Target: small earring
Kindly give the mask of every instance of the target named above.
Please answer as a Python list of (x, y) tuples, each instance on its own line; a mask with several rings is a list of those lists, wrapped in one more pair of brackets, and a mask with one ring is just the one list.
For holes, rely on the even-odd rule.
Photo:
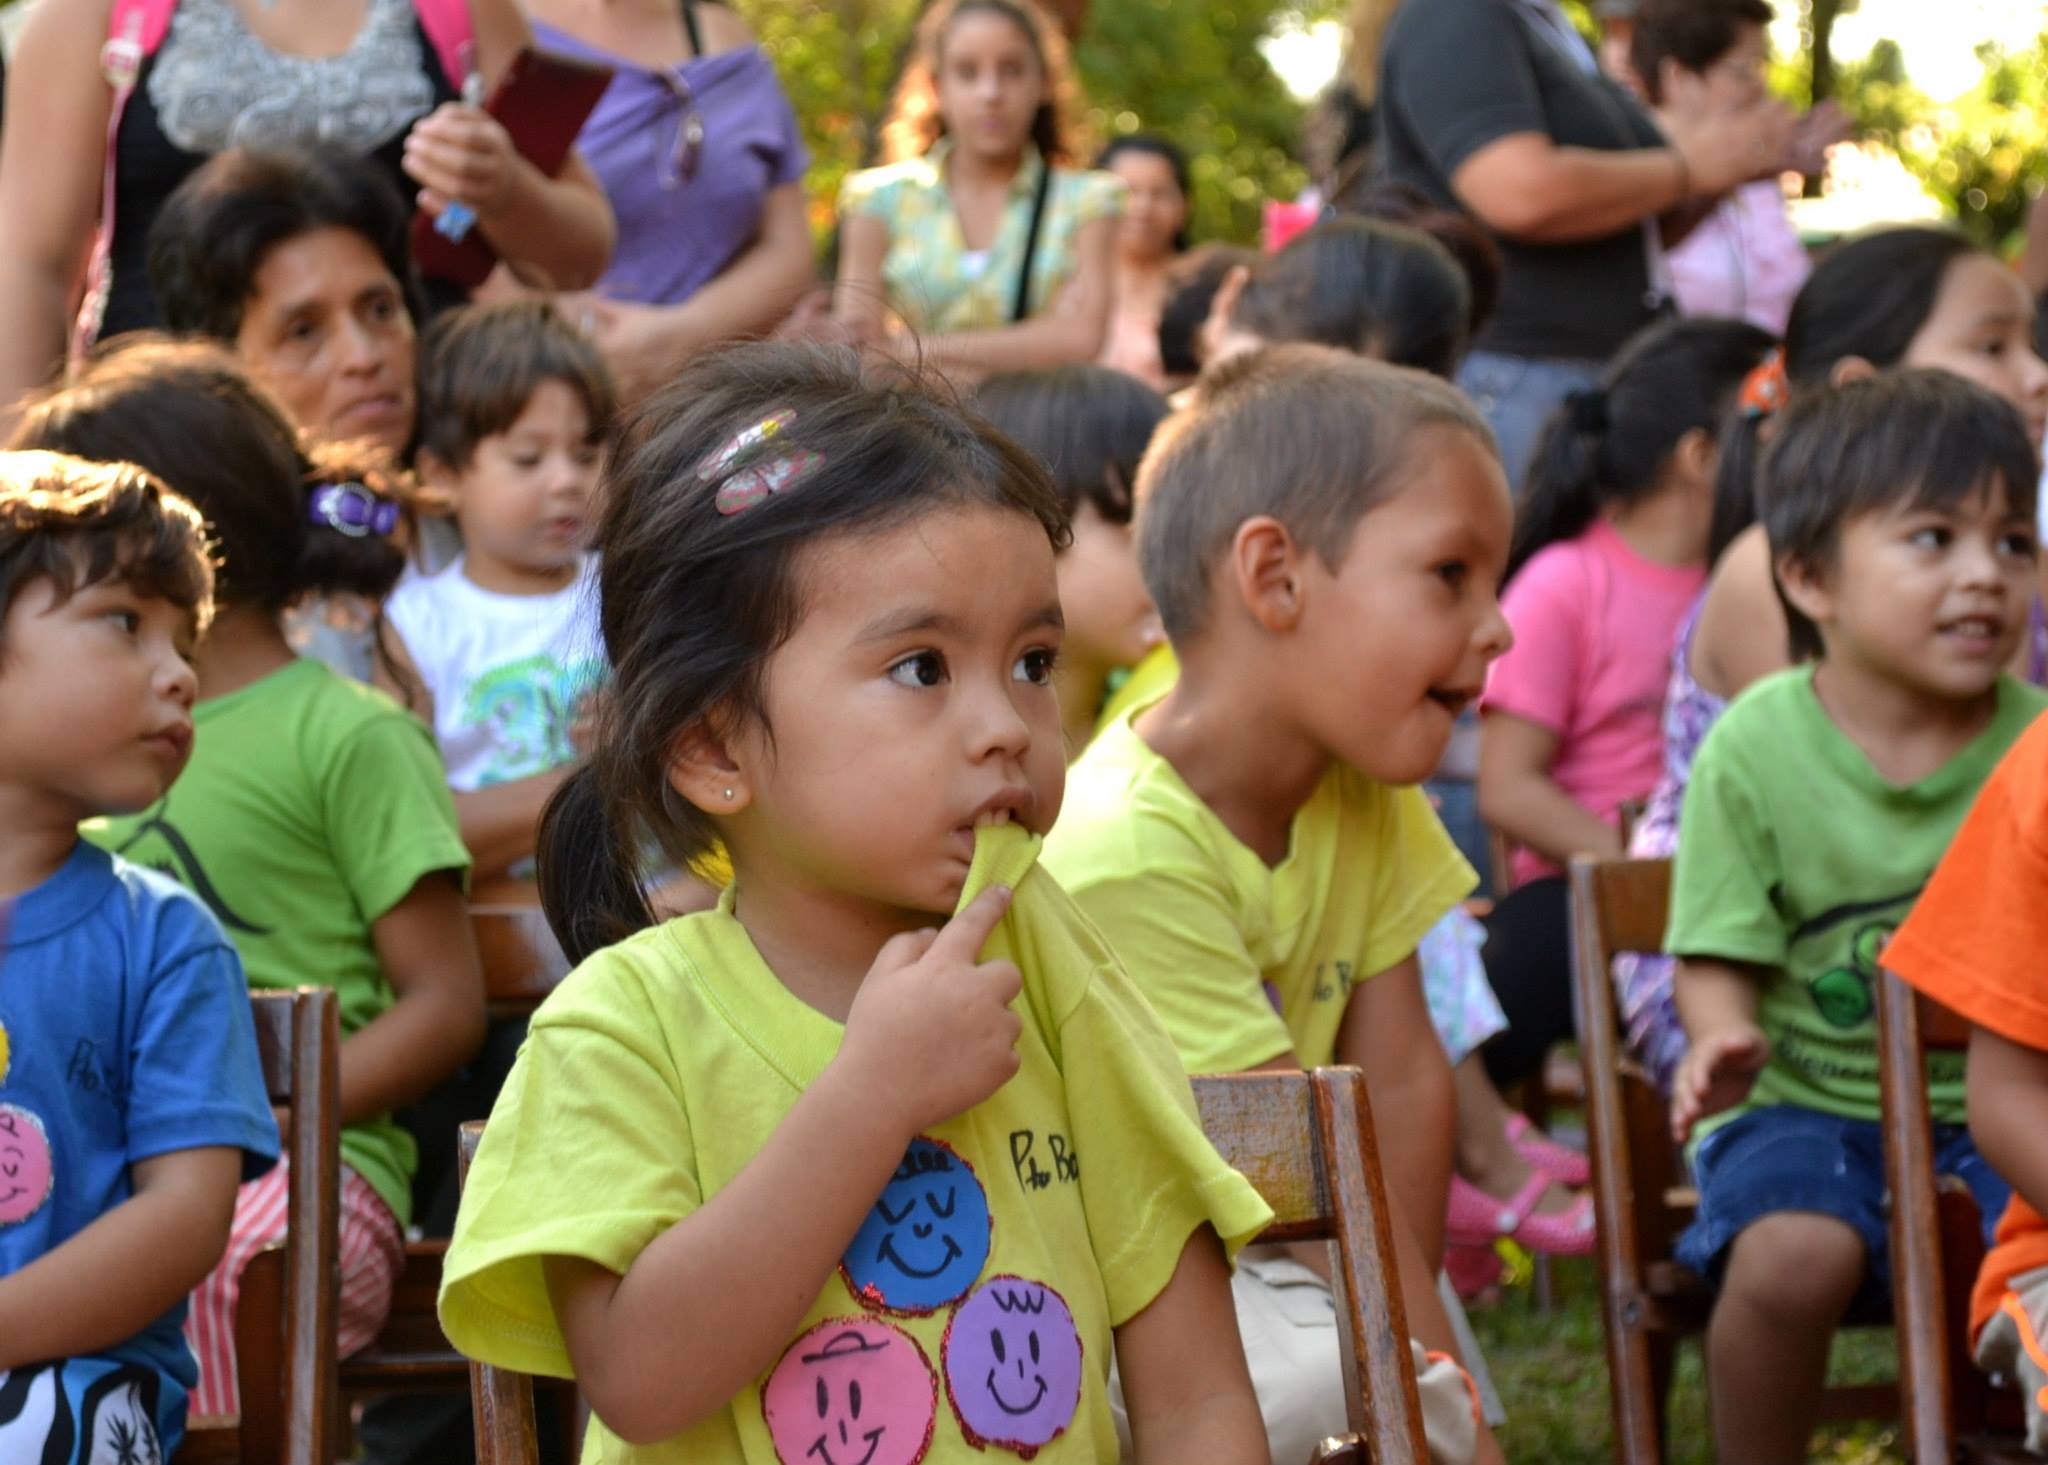
[(735, 797), (733, 789), (729, 787), (723, 790), (724, 799), (730, 803)]

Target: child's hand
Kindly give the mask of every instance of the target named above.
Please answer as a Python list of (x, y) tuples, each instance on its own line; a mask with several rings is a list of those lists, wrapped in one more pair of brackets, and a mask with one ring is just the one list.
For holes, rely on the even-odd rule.
[(845, 1065), (859, 1091), (896, 1109), (906, 1139), (987, 1099), (1017, 1071), (1021, 1020), (1008, 1006), (1022, 987), (1018, 968), (1006, 961), (979, 963), (978, 953), (1008, 908), (1012, 892), (996, 886), (982, 893), (942, 929), (898, 935), (881, 949), (862, 982), (848, 1016), (845, 1042), (834, 1065)]
[(1671, 1121), (1674, 1140), (1682, 1144), (1697, 1121), (1736, 1105), (1746, 1096), (1770, 1056), (1769, 1038), (1753, 1024), (1741, 1023), (1715, 1029), (1693, 1044), (1674, 1077), (1671, 1105)]

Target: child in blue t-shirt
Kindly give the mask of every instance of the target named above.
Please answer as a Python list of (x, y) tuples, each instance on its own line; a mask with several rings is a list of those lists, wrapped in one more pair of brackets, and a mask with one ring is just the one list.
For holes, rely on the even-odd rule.
[(210, 611), (212, 574), (199, 513), (139, 469), (40, 453), (0, 453), (0, 1461), (76, 1465), (166, 1459), (177, 1450), (197, 1369), (180, 1333), (188, 1294), (221, 1258), (240, 1183), (271, 1168), (280, 1140), (265, 1097), (242, 969), (222, 930), (194, 895), (79, 840), (81, 819), (147, 807), (178, 777), (191, 747), (195, 677), (187, 659)]

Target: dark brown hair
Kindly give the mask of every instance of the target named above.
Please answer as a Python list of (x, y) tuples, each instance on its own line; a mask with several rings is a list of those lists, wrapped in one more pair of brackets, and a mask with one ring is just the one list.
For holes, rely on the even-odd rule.
[(1045, 465), (1070, 517), (1085, 501), (1111, 524), (1128, 524), (1133, 516), (1136, 471), (1154, 432), (1171, 410), (1163, 397), (1127, 373), (1093, 363), (1038, 370), (999, 373), (986, 379), (975, 392), (974, 407)]
[(50, 449), (97, 461), (139, 463), (198, 507), (217, 545), (220, 561), (217, 597), (223, 606), (253, 604), (278, 613), (303, 593), (353, 592), (378, 600), (391, 591), (404, 567), (404, 552), (392, 538), (378, 534), (352, 535), (311, 519), (311, 497), (320, 487), (354, 482), (408, 510), (416, 502), (410, 481), (361, 448), (308, 443), (273, 397), (251, 382), (228, 353), (208, 343), (132, 334), (118, 339), (86, 363), (71, 382), (29, 402), (9, 446)]
[(1341, 217), (1322, 221), (1252, 267), (1231, 323), (1269, 343), (1302, 341), (1331, 346), (1450, 377), (1465, 349), (1470, 306), (1469, 284), (1453, 256), (1430, 236), (1405, 225), (1358, 217)]
[[(1757, 501), (1775, 563), (1788, 559), (1821, 573), (1834, 568), (1843, 528), (1851, 519), (1892, 508), (1941, 508), (1965, 502), (1989, 487), (2002, 484), (2009, 508), (2034, 524), (2040, 469), (2036, 448), (2017, 410), (2005, 399), (1952, 373), (1936, 369), (1895, 369), (1864, 380), (1802, 394), (1785, 411), (1762, 462)], [(1792, 660), (1802, 661), (1825, 653), (1818, 628), (1784, 598)]]
[[(644, 852), (654, 845), (677, 867), (687, 867), (715, 843), (714, 823), (671, 788), (666, 769), (679, 739), (698, 727), (764, 724), (765, 667), (805, 613), (800, 552), (825, 540), (884, 531), (939, 510), (973, 504), (1021, 515), (1039, 524), (1056, 550), (1066, 543), (1066, 517), (1042, 466), (980, 417), (963, 410), (941, 382), (848, 349), (761, 342), (704, 355), (627, 418), (607, 462), (598, 530), (600, 625), (612, 673), (592, 756), (549, 801), (539, 835), (538, 874), (548, 922), (573, 960), (653, 922), (639, 879)], [(821, 460), (797, 484), (734, 513), (719, 512), (717, 494), (755, 458), (801, 451)], [(747, 431), (787, 412), (771, 448), (753, 455), (727, 453)]]
[(51, 583), (58, 606), (102, 581), (120, 580), (141, 595), (166, 601), (189, 613), (196, 631), (203, 631), (212, 613), (213, 565), (199, 511), (146, 471), (130, 463), (95, 463), (51, 451), (0, 452), (0, 621), (26, 586), (41, 579)]
[(893, 163), (924, 155), (945, 131), (938, 105), (936, 79), (948, 31), (960, 16), (976, 13), (994, 14), (1010, 21), (1027, 37), (1045, 78), (1048, 96), (1035, 112), (1029, 135), (1048, 163), (1067, 163), (1086, 152), (1079, 144), (1078, 94), (1064, 33), (1035, 0), (942, 0), (927, 10), (917, 26), (911, 56), (902, 71), (881, 130), (883, 163)]
[(1141, 570), (1170, 639), (1178, 642), (1203, 630), (1210, 612), (1214, 570), (1242, 523), (1256, 515), (1272, 516), (1333, 569), (1340, 566), (1360, 518), (1399, 489), (1412, 469), (1410, 445), (1417, 432), (1434, 426), (1461, 429), (1494, 452), (1493, 434), (1470, 400), (1436, 376), (1321, 346), (1291, 345), (1260, 349), (1221, 363), (1202, 379), (1193, 404), (1163, 423), (1138, 473), (1137, 542)]
[(420, 448), (455, 470), (467, 465), (480, 441), (509, 431), (543, 382), (560, 381), (577, 395), (587, 414), (591, 441), (601, 441), (610, 426), (617, 402), (612, 378), (596, 348), (545, 299), (524, 299), (491, 304), (471, 304), (443, 314), (429, 330), (424, 344), (420, 385)]
[(1699, 75), (1735, 48), (1745, 25), (1768, 26), (1775, 14), (1768, 0), (1644, 0), (1635, 15), (1629, 50), (1630, 66), (1651, 105), (1662, 104), (1661, 64), (1668, 59), (1684, 70)]

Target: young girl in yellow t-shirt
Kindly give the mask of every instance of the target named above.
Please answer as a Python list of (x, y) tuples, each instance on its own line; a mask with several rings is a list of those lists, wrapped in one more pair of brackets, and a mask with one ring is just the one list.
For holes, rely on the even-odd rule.
[[(1174, 1048), (1111, 955), (1034, 858), (1061, 800), (1064, 764), (1052, 677), (1062, 632), (1053, 561), (1067, 525), (1042, 470), (986, 425), (895, 372), (814, 348), (750, 345), (701, 361), (632, 420), (610, 459), (600, 531), (602, 628), (614, 675), (592, 761), (554, 799), (542, 829), (539, 872), (549, 917), (580, 966), (543, 1009), (486, 1130), (447, 1262), (442, 1318), (465, 1353), (525, 1371), (574, 1376), (592, 1404), (605, 1460), (894, 1465), (986, 1459), (984, 1451), (1094, 1465), (1118, 1456), (1106, 1382), (1118, 1361), (1140, 1461), (1269, 1459), (1231, 1311), (1226, 1259), (1271, 1213), (1203, 1138)], [(735, 872), (716, 909), (655, 926), (636, 877), (651, 844), (685, 867), (718, 841)]]

